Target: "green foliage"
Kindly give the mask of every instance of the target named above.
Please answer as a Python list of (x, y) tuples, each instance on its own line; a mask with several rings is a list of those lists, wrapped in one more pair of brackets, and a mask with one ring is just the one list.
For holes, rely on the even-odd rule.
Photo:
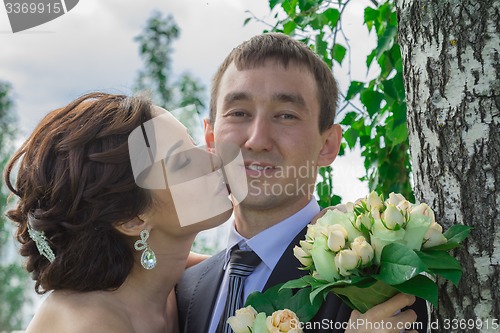
[[(390, 192), (402, 193), (409, 201), (415, 201), (410, 182), (411, 167), (409, 153), (408, 132), (406, 122), (406, 107), (400, 48), (397, 42), (397, 19), (393, 0), (382, 3), (372, 2), (374, 7), (365, 7), (364, 12), (364, 23), (369, 31), (377, 35), (377, 46), (368, 56), (366, 60), (367, 70), (378, 65), (380, 72), (377, 77), (367, 82), (352, 81), (344, 98), (345, 104), (338, 113), (348, 110), (340, 124), (344, 127), (344, 144), (340, 153), (343, 154), (345, 145), (352, 150), (358, 143), (361, 148), (366, 175), (360, 179), (368, 182), (369, 190), (383, 193), (386, 198)], [(269, 0), (269, 7), (277, 20), (270, 30), (291, 35), (307, 44), (333, 69), (335, 63), (341, 66), (350, 48), (342, 30), (342, 16), (351, 0), (341, 2), (321, 0)], [(327, 193), (326, 188), (333, 185), (328, 175), (330, 169), (323, 169), (321, 173), (320, 183), (317, 188)], [(330, 205), (332, 194), (320, 195), (320, 205)], [(363, 109), (357, 108), (354, 103), (359, 98)]]
[(320, 181), (316, 185), (316, 192), (318, 196), (318, 203), (321, 207), (325, 207), (334, 206), (341, 202), (341, 197), (332, 193), (333, 185), (332, 174), (332, 170), (331, 165), (327, 167), (321, 167), (319, 170)]
[(10, 264), (0, 266), (0, 327), (8, 331), (22, 329), (23, 325), (22, 307), (27, 301), (25, 290), (28, 288), (28, 280), (26, 271), (17, 263), (12, 263)]
[[(4, 261), (8, 253), (8, 247), (12, 244), (8, 239), (12, 237), (10, 231), (7, 219), (4, 216), (5, 209), (7, 201), (7, 194), (3, 185), (3, 179), (0, 179), (0, 328), (9, 330), (21, 329), (22, 321), (22, 307), (26, 300), (26, 295), (24, 291), (27, 286), (27, 274), (19, 264), (15, 263), (7, 263)], [(10, 154), (12, 151), (15, 133), (15, 123), (16, 119), (12, 111), (13, 103), (10, 84), (0, 81), (0, 170), (3, 170)]]
[(199, 253), (214, 255), (222, 249), (226, 247), (225, 246), (220, 238), (212, 237), (206, 234), (200, 233), (196, 238), (190, 250)]
[(13, 101), (11, 95), (11, 87), (9, 83), (0, 80), (0, 163), (3, 163), (8, 158), (8, 154), (10, 150), (14, 136), (15, 132), (15, 123), (16, 119), (12, 111), (13, 107)]
[(139, 44), (140, 54), (144, 61), (145, 65), (145, 69), (139, 72), (138, 85), (138, 89), (149, 89), (155, 94), (154, 98), (156, 103), (160, 106), (166, 107), (172, 101), (172, 90), (170, 85), (172, 61), (171, 56), (173, 50), (172, 45), (173, 41), (179, 37), (179, 29), (172, 16), (168, 16), (163, 18), (160, 12), (154, 12), (152, 16), (147, 20), (146, 26), (141, 35), (137, 36), (135, 39)]
[(182, 107), (193, 104), (197, 107), (198, 113), (205, 107), (205, 88), (201, 82), (193, 77), (188, 73), (183, 73), (178, 79), (174, 80), (175, 76), (172, 69), (172, 63), (173, 43), (180, 37), (180, 29), (171, 15), (163, 17), (161, 13), (156, 11), (152, 15), (147, 21), (143, 32), (135, 38), (139, 45), (139, 49), (140, 55), (144, 62), (144, 69), (140, 70), (137, 81), (135, 90), (147, 90), (152, 94), (153, 102), (157, 105), (169, 110), (173, 110)]
[(263, 312), (268, 316), (270, 316), (276, 311), (286, 309), (293, 311), (302, 322), (308, 322), (314, 317), (323, 303), (321, 299), (316, 299), (311, 302), (309, 296), (311, 292), (310, 288), (303, 288), (294, 293), (291, 288), (282, 288), (283, 284), (279, 284), (272, 287), (262, 293), (257, 291), (250, 294), (246, 300), (245, 306), (251, 305), (258, 313)]

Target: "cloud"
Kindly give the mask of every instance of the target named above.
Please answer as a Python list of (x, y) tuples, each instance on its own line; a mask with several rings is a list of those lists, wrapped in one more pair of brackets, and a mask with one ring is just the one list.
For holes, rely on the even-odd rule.
[(23, 132), (30, 132), (47, 112), (65, 104), (83, 93), (95, 90), (130, 93), (138, 70), (142, 65), (134, 39), (142, 30), (147, 19), (154, 10), (172, 14), (181, 28), (181, 39), (174, 44), (174, 72), (179, 73), (188, 70), (207, 85), (216, 68), (231, 48), (253, 35), (262, 31), (261, 27), (254, 26), (243, 29), (242, 24), (245, 17), (244, 8), (267, 11), (266, 1), (234, 0), (203, 1), (191, 0), (179, 2), (175, 1), (147, 0), (136, 2), (83, 0), (72, 10), (65, 15), (46, 24), (17, 34), (8, 33), (10, 29), (5, 11), (0, 15), (0, 42), (2, 49), (0, 56), (0, 79), (12, 82), (16, 95), (17, 110)]

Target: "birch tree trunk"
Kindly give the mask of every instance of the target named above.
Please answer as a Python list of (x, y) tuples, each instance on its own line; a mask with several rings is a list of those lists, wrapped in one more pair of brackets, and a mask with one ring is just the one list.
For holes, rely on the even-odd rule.
[(449, 283), (440, 287), (439, 308), (433, 311), (433, 332), (497, 332), (500, 318), (500, 266), (500, 218), (500, 53), (500, 0), (395, 0), (399, 19), (399, 41), (402, 51), (408, 110), (408, 124), (411, 154), (414, 173), (414, 189), (417, 200), (426, 202), (436, 211), (436, 219), (446, 228), (459, 223), (475, 227), (464, 246), (454, 252), (465, 270), (458, 288)]

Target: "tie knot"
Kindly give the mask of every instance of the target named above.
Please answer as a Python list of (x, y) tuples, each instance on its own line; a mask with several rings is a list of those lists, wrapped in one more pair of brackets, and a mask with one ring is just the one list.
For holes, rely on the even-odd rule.
[(235, 249), (231, 253), (230, 257), (229, 270), (229, 275), (234, 275), (242, 277), (245, 277), (251, 274), (261, 261), (261, 260), (255, 252), (251, 251), (247, 251)]

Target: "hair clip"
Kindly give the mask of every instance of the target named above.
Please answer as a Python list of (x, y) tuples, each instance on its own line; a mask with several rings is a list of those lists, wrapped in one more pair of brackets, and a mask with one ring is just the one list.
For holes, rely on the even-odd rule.
[(55, 259), (55, 255), (51, 248), (50, 247), (43, 231), (38, 231), (34, 230), (28, 223), (28, 232), (30, 237), (35, 243), (38, 250), (40, 254), (46, 258), (52, 263)]

